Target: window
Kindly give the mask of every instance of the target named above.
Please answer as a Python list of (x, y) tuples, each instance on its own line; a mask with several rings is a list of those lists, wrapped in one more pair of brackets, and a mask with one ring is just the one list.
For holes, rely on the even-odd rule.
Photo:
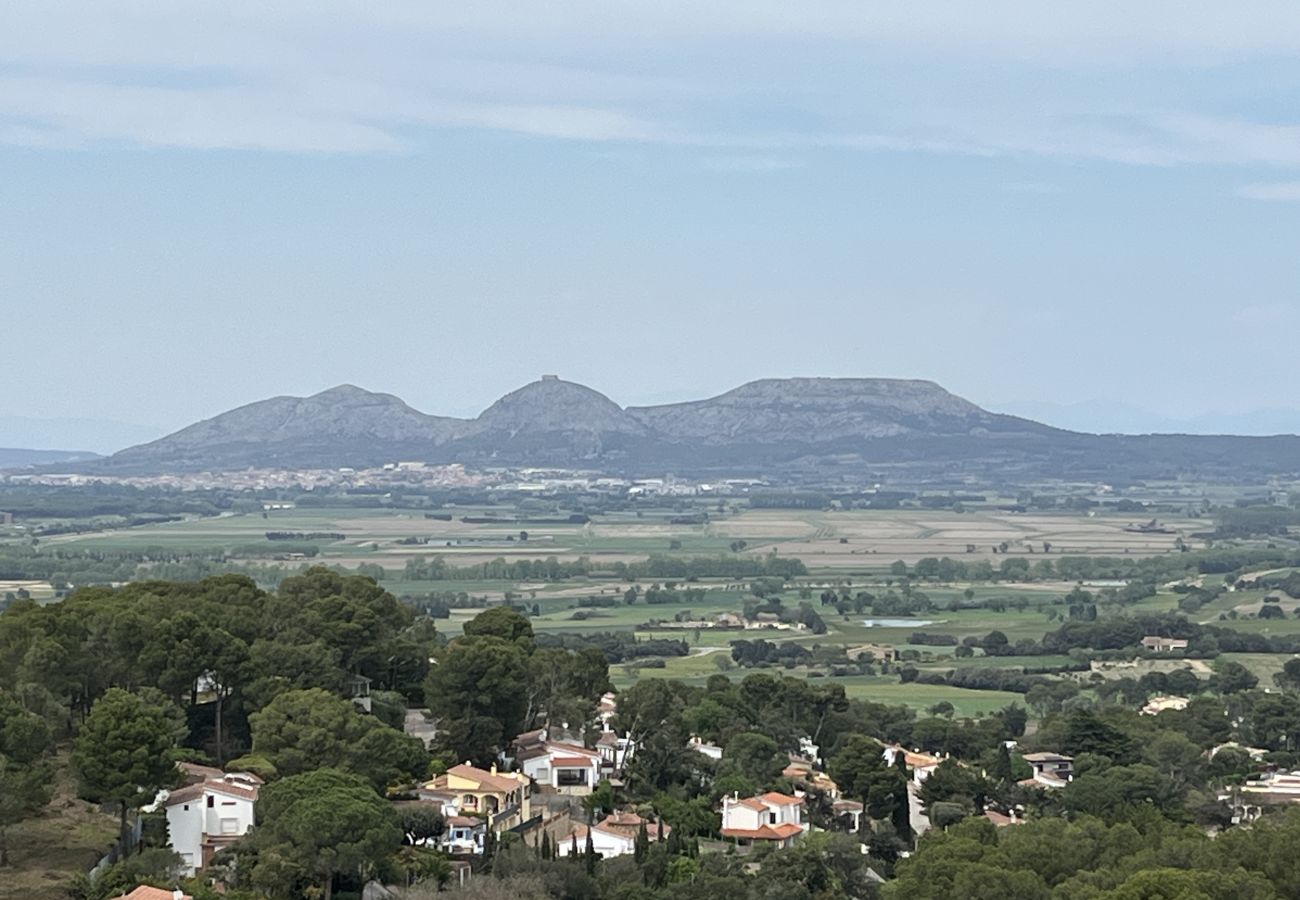
[(208, 795), (206, 798), (206, 806), (209, 808), (213, 808), (215, 804), (215, 797), (212, 795)]
[(775, 811), (771, 811), (769, 814), (769, 824), (777, 824), (777, 815)]
[(220, 821), (220, 833), (224, 835), (234, 835), (238, 834), (238, 828), (239, 822), (237, 818), (222, 818)]
[(560, 787), (565, 787), (584, 786), (588, 784), (587, 773), (587, 769), (556, 769), (556, 785)]

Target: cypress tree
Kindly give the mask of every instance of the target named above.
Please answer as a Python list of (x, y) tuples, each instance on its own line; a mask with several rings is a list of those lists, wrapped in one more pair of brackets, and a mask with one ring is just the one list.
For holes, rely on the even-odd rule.
[(575, 831), (571, 835), (571, 846), (570, 857), (572, 861), (576, 861), (579, 856), (579, 850)]
[(587, 875), (594, 875), (596, 866), (596, 857), (591, 828), (589, 827), (587, 831), (585, 847), (585, 864)]
[(644, 820), (641, 821), (634, 843), (634, 860), (639, 865), (643, 863), (649, 846), (649, 842), (647, 828)]

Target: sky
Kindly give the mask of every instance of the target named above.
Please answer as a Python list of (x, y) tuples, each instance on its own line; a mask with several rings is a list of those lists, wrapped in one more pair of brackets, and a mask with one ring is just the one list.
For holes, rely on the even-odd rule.
[(425, 412), (473, 416), (500, 395), (548, 372), (588, 384), (626, 405), (709, 397), (753, 378), (798, 375), (929, 378), (981, 405), (1089, 430), (1300, 430), (1292, 349), (1300, 318), (1300, 3), (1274, 2), (984, 0), (980, 2), (782, 0), (505, 2), (228, 2), (6, 0), (0, 7), (0, 336), (0, 445), (112, 450), (270, 395), (306, 395), (344, 382), (393, 393)]

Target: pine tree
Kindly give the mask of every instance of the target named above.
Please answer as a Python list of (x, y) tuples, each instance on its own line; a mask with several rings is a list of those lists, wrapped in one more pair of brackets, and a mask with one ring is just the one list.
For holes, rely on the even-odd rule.
[(649, 842), (647, 829), (644, 819), (640, 825), (634, 841), (634, 860), (639, 865), (643, 863), (649, 846)]

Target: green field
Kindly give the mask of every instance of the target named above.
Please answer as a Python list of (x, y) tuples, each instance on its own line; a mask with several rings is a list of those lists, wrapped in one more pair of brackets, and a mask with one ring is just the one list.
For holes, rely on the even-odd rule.
[[(1061, 625), (1066, 613), (1061, 598), (1075, 587), (1070, 582), (915, 584), (933, 606), (896, 624), (867, 625), (872, 612), (841, 614), (817, 600), (823, 590), (882, 593), (903, 590), (889, 571), (893, 561), (948, 556), (967, 563), (1020, 558), (1031, 565), (1063, 555), (1134, 557), (1174, 553), (1177, 535), (1128, 531), (1132, 516), (1112, 513), (1005, 513), (990, 507), (967, 512), (947, 510), (710, 510), (708, 523), (682, 524), (678, 506), (599, 514), (587, 523), (541, 522), (522, 508), (465, 506), (441, 511), (450, 521), (426, 518), (422, 511), (381, 508), (296, 508), (189, 518), (182, 521), (41, 538), (44, 550), (147, 554), (150, 561), (191, 554), (228, 559), (230, 565), (275, 566), (276, 577), (316, 564), (368, 567), (393, 594), (453, 598), (451, 617), (437, 620), (439, 631), (453, 637), (486, 605), (507, 600), (528, 607), (537, 633), (633, 632), (639, 637), (685, 640), (691, 654), (665, 659), (663, 668), (612, 665), (613, 681), (622, 687), (642, 677), (669, 677), (699, 684), (721, 672), (735, 679), (750, 671), (730, 664), (730, 642), (739, 639), (797, 643), (811, 649), (847, 649), (866, 644), (888, 644), (903, 652), (906, 662), (930, 673), (958, 667), (975, 669), (1067, 666), (1066, 656), (954, 657), (955, 645), (911, 644), (918, 630), (962, 641), (1001, 631), (1009, 641), (1038, 640)], [(615, 564), (642, 561), (653, 555), (761, 558), (769, 554), (802, 560), (810, 573), (788, 585), (780, 597), (788, 609), (809, 601), (825, 622), (828, 632), (671, 628), (674, 618), (708, 619), (755, 601), (747, 580), (706, 579), (677, 586), (705, 592), (685, 603), (623, 603), (628, 584), (609, 573)], [(962, 714), (979, 714), (1023, 699), (1018, 694), (899, 682), (897, 674), (836, 676), (797, 667), (789, 673), (843, 684), (851, 696), (924, 708), (946, 699)], [(497, 560), (588, 559), (591, 575), (553, 582), (464, 577), (432, 581), (405, 578), (407, 562), (436, 557), (472, 576), (471, 568)], [(1253, 633), (1300, 636), (1300, 622), (1289, 605), (1285, 619), (1260, 620), (1256, 616), (1264, 591), (1227, 592), (1192, 616), (1197, 621)], [(1176, 612), (1181, 595), (1163, 589), (1158, 595), (1124, 607), (1101, 607), (1099, 616)], [(1285, 658), (1252, 654), (1244, 660), (1267, 684)], [(337, 533), (343, 537), (269, 541), (266, 532)], [(1174, 519), (1164, 523), (1185, 536), (1205, 527), (1204, 520)], [(578, 605), (594, 597), (614, 601), (608, 606)], [(463, 517), (499, 517), (510, 521), (464, 522)], [(1206, 585), (1222, 585), (1221, 576), (1204, 576)], [(1002, 611), (977, 605), (996, 600)]]

